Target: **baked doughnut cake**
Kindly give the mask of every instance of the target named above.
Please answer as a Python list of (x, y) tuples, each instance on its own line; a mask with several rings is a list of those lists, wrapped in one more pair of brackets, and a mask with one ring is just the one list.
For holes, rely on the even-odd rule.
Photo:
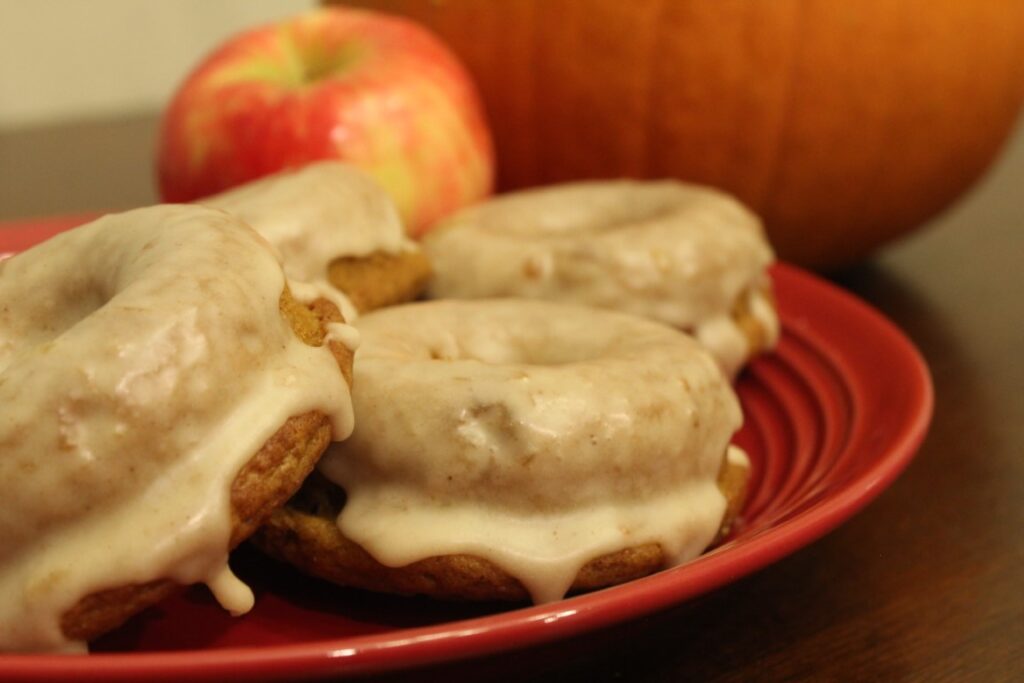
[(0, 495), (0, 651), (73, 650), (184, 584), (206, 583), (224, 607), (236, 614), (249, 610), (253, 594), (229, 571), (227, 553), (298, 489), (331, 439), (343, 439), (352, 431), (353, 417), (346, 374), (351, 371), (353, 333), (330, 302), (319, 300), (307, 307), (292, 299), (280, 266), (265, 241), (243, 223), (225, 213), (195, 206), (160, 206), (109, 216), (58, 236), (0, 264)]
[(422, 292), (430, 275), (430, 265), (417, 244), (407, 238), (397, 212), (389, 197), (374, 181), (358, 169), (338, 162), (323, 161), (302, 168), (273, 175), (199, 201), (202, 205), (223, 209), (243, 219), (267, 239), (278, 251), (287, 275), (297, 288), (300, 281), (320, 294), (340, 291), (344, 296), (334, 295), (347, 320), (354, 320), (357, 313), (413, 299)]
[(349, 441), (333, 445), (298, 496), (275, 513), (255, 537), (258, 546), (308, 572), (346, 585), (451, 598), (556, 600), (570, 590), (590, 589), (628, 580), (696, 557), (720, 534), (742, 498), (748, 468), (744, 454), (728, 442), (742, 422), (737, 398), (713, 358), (690, 337), (657, 322), (616, 312), (543, 301), (506, 299), (481, 301), (434, 301), (381, 309), (356, 321), (362, 339), (355, 366), (355, 431)]
[(710, 188), (676, 182), (591, 181), (534, 189), (499, 196), (459, 212), (426, 236), (423, 245), (436, 271), (428, 292), (432, 298), (529, 297), (611, 308), (659, 320), (693, 334), (713, 353), (727, 373), (733, 376), (749, 357), (773, 346), (779, 333), (766, 269), (774, 257), (757, 218), (733, 198)]

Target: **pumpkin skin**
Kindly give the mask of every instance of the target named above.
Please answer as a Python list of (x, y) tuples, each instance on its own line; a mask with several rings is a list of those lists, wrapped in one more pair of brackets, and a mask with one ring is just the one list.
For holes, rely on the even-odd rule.
[(627, 176), (644, 178), (673, 177), (718, 186), (735, 194), (763, 217), (779, 257), (819, 270), (858, 262), (882, 244), (921, 225), (959, 196), (988, 166), (1013, 127), (1024, 91), (1024, 3), (1019, 0), (713, 0), (355, 0), (346, 3), (404, 14), (426, 24), (450, 44), (467, 65), (481, 90), (496, 140), (500, 190), (574, 179)]

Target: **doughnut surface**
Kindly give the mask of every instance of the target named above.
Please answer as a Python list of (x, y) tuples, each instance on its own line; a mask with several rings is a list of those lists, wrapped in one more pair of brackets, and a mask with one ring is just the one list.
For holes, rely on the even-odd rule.
[(778, 321), (768, 293), (770, 286), (765, 270), (774, 258), (758, 219), (735, 199), (710, 188), (671, 181), (590, 181), (509, 193), (463, 210), (429, 233), (422, 243), (436, 270), (428, 292), (432, 298), (526, 297), (569, 302), (619, 310), (655, 319), (694, 334), (710, 349), (730, 376), (752, 355), (773, 345), (778, 334)]
[(313, 296), (335, 290), (344, 295), (338, 303), (347, 320), (352, 321), (359, 312), (412, 299), (422, 291), (430, 275), (430, 265), (418, 245), (407, 237), (396, 209), (387, 194), (368, 176), (354, 167), (334, 161), (322, 161), (297, 169), (274, 174), (200, 201), (202, 205), (223, 209), (247, 222), (275, 247), (299, 297), (303, 298), (296, 281), (309, 284)]
[(161, 206), (112, 215), (58, 236), (0, 264), (0, 445), (0, 649), (18, 651), (72, 649), (165, 594), (170, 584), (206, 583), (228, 610), (244, 612), (253, 598), (227, 567), (227, 551), (295, 489), (330, 438), (344, 438), (353, 429), (349, 389), (339, 363), (351, 361), (342, 341), (351, 336), (325, 301), (302, 314), (286, 291), (284, 274), (265, 241), (244, 224), (222, 212), (199, 207)]
[[(717, 482), (729, 441), (741, 422), (738, 401), (713, 358), (691, 338), (661, 324), (626, 314), (542, 301), (505, 299), (485, 301), (437, 301), (393, 307), (364, 316), (357, 323), (362, 339), (355, 366), (354, 401), (357, 425), (351, 439), (331, 447), (319, 465), (319, 472), (348, 495), (337, 524), (342, 535), (387, 567), (403, 567), (429, 558), (463, 556), (484, 561), (537, 601), (558, 600), (576, 581), (583, 567), (596, 558), (649, 545), (659, 547), (640, 573), (690, 559), (704, 550), (721, 528), (727, 501)], [(275, 514), (269, 531), (290, 522)]]

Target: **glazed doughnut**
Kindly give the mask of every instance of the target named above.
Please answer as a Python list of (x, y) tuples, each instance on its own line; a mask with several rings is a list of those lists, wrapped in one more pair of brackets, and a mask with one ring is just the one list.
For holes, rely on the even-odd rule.
[(428, 293), (433, 298), (527, 297), (569, 302), (615, 309), (659, 320), (693, 334), (710, 349), (729, 376), (734, 375), (747, 359), (775, 344), (779, 329), (765, 269), (774, 258), (757, 218), (731, 197), (710, 188), (674, 182), (590, 181), (511, 193), (468, 208), (446, 220), (425, 238), (423, 245), (436, 271)]
[(696, 557), (723, 531), (728, 503), (742, 498), (747, 468), (745, 456), (728, 442), (742, 421), (737, 398), (713, 358), (691, 338), (657, 322), (616, 312), (543, 301), (507, 299), (483, 301), (437, 301), (403, 305), (371, 313), (357, 321), (362, 340), (355, 367), (355, 432), (347, 442), (333, 445), (297, 498), (275, 513), (254, 538), (260, 547), (310, 573), (354, 587), (450, 598), (555, 600), (567, 593), (621, 582)]
[(422, 292), (430, 275), (429, 262), (416, 243), (407, 238), (396, 209), (386, 193), (371, 178), (355, 168), (338, 162), (324, 161), (266, 177), (199, 201), (203, 205), (228, 211), (250, 224), (276, 248), (288, 278), (314, 287), (310, 296), (338, 291), (333, 295), (347, 320), (353, 321), (358, 313), (410, 300)]
[(283, 272), (265, 241), (243, 223), (223, 212), (192, 206), (160, 206), (108, 216), (50, 240), (0, 263), (0, 399), (5, 409), (0, 431), (0, 651), (73, 650), (184, 584), (206, 583), (226, 609), (239, 614), (250, 607), (253, 595), (228, 569), (228, 552), (299, 488), (330, 440), (345, 438), (354, 426), (346, 373), (351, 371), (353, 333), (330, 302), (319, 300), (310, 309), (291, 299)]

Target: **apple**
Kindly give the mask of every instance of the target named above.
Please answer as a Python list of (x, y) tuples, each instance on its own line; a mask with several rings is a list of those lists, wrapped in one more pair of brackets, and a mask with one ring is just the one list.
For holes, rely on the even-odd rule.
[(278, 171), (325, 159), (337, 159), (356, 165), (378, 181), (392, 196), (411, 235), (418, 236), (446, 214), (488, 195), (493, 188), (494, 166), (492, 140), (476, 88), (464, 68), (445, 45), (417, 23), (376, 12), (335, 7), (316, 10), (278, 24), (258, 28), (236, 36), (206, 57), (178, 88), (165, 112), (160, 126), (157, 168), (160, 195), (167, 202), (189, 202)]

